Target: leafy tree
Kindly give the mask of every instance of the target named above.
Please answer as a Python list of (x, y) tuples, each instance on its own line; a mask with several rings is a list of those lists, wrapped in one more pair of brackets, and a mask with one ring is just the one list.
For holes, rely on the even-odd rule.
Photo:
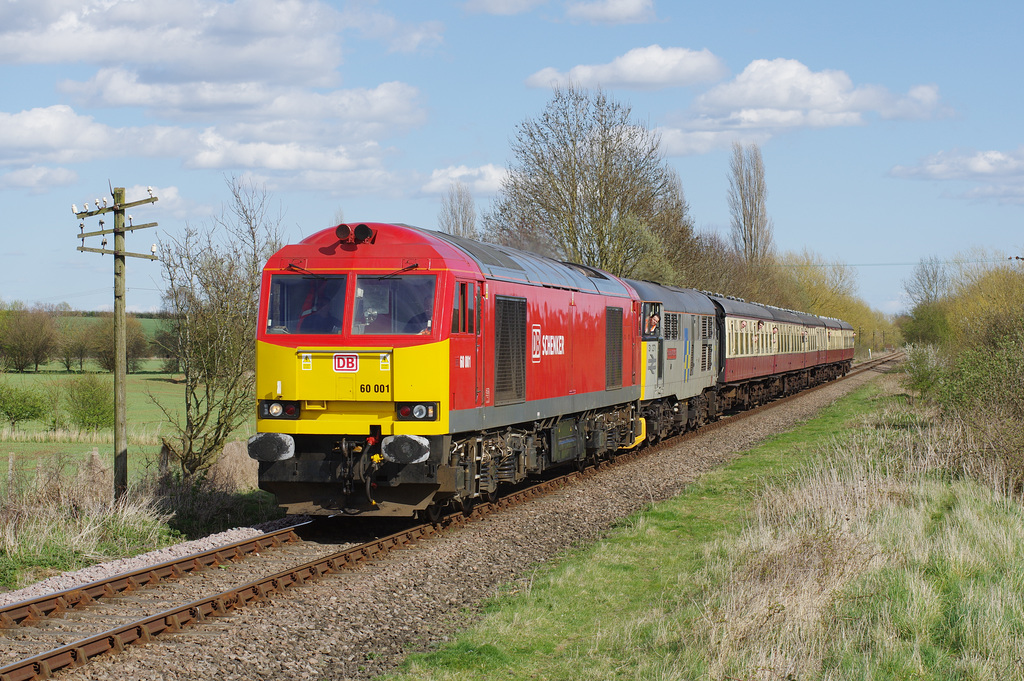
[(475, 224), (476, 218), (476, 211), (472, 196), (465, 184), (456, 181), (451, 184), (448, 191), (442, 198), (442, 205), (438, 220), (438, 224), (442, 231), (454, 235), (472, 239), (478, 238)]
[(660, 267), (657, 261), (666, 258), (657, 238), (687, 226), (685, 205), (676, 176), (662, 158), (659, 135), (631, 120), (631, 107), (613, 100), (599, 89), (593, 93), (573, 85), (557, 89), (541, 116), (519, 123), (512, 145), (514, 159), (491, 214), (483, 220), (488, 239), (537, 251), (585, 265), (603, 268), (617, 275), (632, 276), (643, 270), (648, 260), (646, 267)]
[(837, 317), (841, 317), (849, 302), (853, 300), (857, 289), (856, 275), (853, 269), (839, 261), (829, 261), (805, 248), (802, 253), (787, 253), (779, 260), (783, 270), (796, 281), (802, 294), (803, 302), (799, 309), (816, 314)]
[(255, 338), (261, 268), (267, 259), (279, 246), (279, 219), (270, 217), (270, 198), (265, 188), (232, 178), (229, 183), (232, 196), (230, 207), (204, 227), (187, 224), (181, 236), (161, 245), (165, 284), (164, 306), (169, 318), (169, 333), (160, 337), (167, 355), (175, 360), (184, 378), (184, 403), (180, 409), (157, 402), (176, 432), (163, 442), (183, 468), (181, 472), (190, 478), (212, 466), (230, 434), (250, 415), (254, 404)]
[(946, 343), (950, 338), (951, 331), (945, 305), (939, 302), (919, 303), (903, 321), (902, 330), (904, 336), (908, 342), (916, 344), (928, 344), (941, 345)]
[(719, 233), (710, 230), (697, 233), (694, 237), (694, 250), (687, 273), (687, 278), (684, 285), (698, 289), (732, 295), (738, 294), (741, 263)]
[(959, 258), (961, 263), (951, 278), (947, 307), (951, 340), (959, 346), (985, 345), (992, 346), (1005, 334), (1016, 329), (1016, 325), (1024, 314), (1024, 271), (1020, 264), (1008, 261), (1001, 255), (977, 251)]
[(40, 391), (15, 385), (3, 384), (0, 388), (0, 416), (11, 425), (12, 430), (17, 428), (18, 424), (27, 421), (39, 419), (45, 415), (48, 407), (45, 396)]

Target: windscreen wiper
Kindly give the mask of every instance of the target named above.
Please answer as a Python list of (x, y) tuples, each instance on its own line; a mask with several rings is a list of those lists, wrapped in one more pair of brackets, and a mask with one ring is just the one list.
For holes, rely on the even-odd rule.
[(393, 278), (401, 274), (412, 270), (418, 268), (418, 263), (413, 263), (396, 271), (392, 273), (378, 277), (378, 281)]
[(305, 268), (294, 263), (289, 263), (285, 269), (302, 273), (308, 275), (317, 279), (324, 279), (328, 278), (323, 275), (312, 272)]

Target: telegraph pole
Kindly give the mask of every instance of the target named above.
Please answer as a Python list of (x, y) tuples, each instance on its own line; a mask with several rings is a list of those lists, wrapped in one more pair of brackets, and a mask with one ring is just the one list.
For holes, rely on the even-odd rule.
[[(126, 388), (127, 361), (125, 285), (125, 257), (134, 257), (157, 260), (155, 244), (150, 254), (133, 253), (125, 251), (125, 232), (157, 226), (156, 222), (136, 226), (131, 224), (133, 219), (128, 215), (128, 227), (125, 226), (125, 212), (128, 208), (156, 202), (158, 198), (153, 195), (152, 188), (148, 188), (149, 198), (125, 204), (125, 187), (111, 188), (113, 206), (107, 207), (105, 198), (101, 207), (99, 198), (95, 202), (96, 210), (88, 210), (88, 202), (80, 213), (75, 204), (71, 205), (76, 216), (80, 221), (78, 237), (82, 244), (77, 251), (114, 255), (114, 348), (115, 418), (114, 441), (114, 499), (120, 499), (127, 491), (127, 443)], [(84, 218), (99, 216), (113, 212), (114, 222), (113, 229), (104, 229), (104, 219), (99, 220), (100, 230), (86, 233)], [(85, 247), (85, 238), (102, 235), (101, 249)], [(113, 251), (106, 248), (108, 233), (114, 235)]]

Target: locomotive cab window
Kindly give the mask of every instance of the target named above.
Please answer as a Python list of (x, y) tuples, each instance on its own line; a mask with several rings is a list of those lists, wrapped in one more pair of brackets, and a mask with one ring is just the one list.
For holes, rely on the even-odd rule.
[(266, 330), (272, 334), (295, 333), (314, 334), (331, 334), (340, 332), (345, 308), (346, 276), (274, 275), (271, 281)]
[(659, 337), (662, 332), (662, 307), (660, 303), (646, 302), (642, 306), (641, 325), (641, 332), (643, 337), (649, 339), (654, 339)]
[(359, 275), (356, 279), (356, 286), (352, 333), (358, 335), (429, 335), (432, 331), (436, 280), (434, 276), (424, 275)]

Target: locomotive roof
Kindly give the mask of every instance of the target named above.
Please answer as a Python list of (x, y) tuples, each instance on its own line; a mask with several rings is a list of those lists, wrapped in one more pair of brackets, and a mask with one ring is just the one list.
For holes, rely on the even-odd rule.
[(468, 255), (488, 278), (574, 290), (598, 292), (603, 294), (629, 297), (629, 291), (623, 281), (606, 272), (586, 266), (556, 260), (539, 255), (496, 244), (484, 243), (454, 235), (409, 226), (452, 245)]
[(626, 281), (638, 294), (642, 300), (663, 302), (666, 310), (698, 314), (714, 315), (717, 310), (706, 295), (696, 290), (664, 285), (648, 281), (642, 281), (627, 279)]
[[(476, 266), (487, 278), (557, 288), (625, 297), (630, 297), (630, 290), (623, 281), (606, 272), (585, 266), (559, 262), (550, 258), (495, 244), (488, 244), (436, 231), (399, 223), (372, 223), (350, 223), (365, 224), (374, 232), (370, 243), (377, 244), (373, 251), (368, 251), (367, 256), (385, 257), (379, 248), (383, 244), (390, 244), (386, 255), (392, 257), (441, 257), (451, 265)], [(287, 245), (275, 254), (278, 259), (301, 257), (319, 258), (325, 261), (339, 252), (340, 242), (333, 227), (315, 233), (292, 245)], [(348, 244), (347, 252), (353, 245)]]

